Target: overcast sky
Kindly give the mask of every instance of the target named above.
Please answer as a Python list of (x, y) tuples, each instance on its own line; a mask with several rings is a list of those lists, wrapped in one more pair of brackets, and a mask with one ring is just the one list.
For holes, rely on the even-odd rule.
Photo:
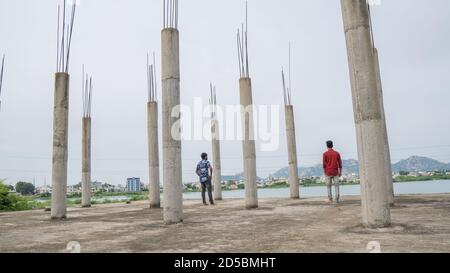
[[(146, 116), (146, 52), (156, 51), (159, 72), (160, 33), (162, 22), (162, 0), (81, 0), (76, 17), (70, 65), (69, 184), (74, 184), (81, 180), (81, 67), (83, 63), (94, 78), (92, 144), (93, 170), (92, 179), (117, 184), (124, 184), (127, 177), (141, 177), (143, 182), (148, 182)], [(356, 144), (349, 76), (340, 2), (336, 0), (249, 0), (249, 55), (255, 105), (282, 104), (280, 68), (288, 64), (288, 42), (292, 42), (292, 82), (299, 162), (302, 167), (320, 163), (326, 139), (332, 139), (345, 159), (356, 158)], [(450, 15), (450, 0), (381, 0), (381, 5), (372, 8), (375, 40), (380, 56), (386, 113), (393, 161), (416, 155), (427, 156), (450, 163)], [(8, 183), (36, 178), (36, 185), (51, 184), (52, 127), (54, 80), (56, 57), (56, 30), (58, 0), (0, 0), (0, 53), (6, 53), (6, 70), (0, 117), (0, 178), (6, 178)], [(245, 0), (180, 0), (179, 14), (182, 104), (192, 105), (195, 97), (207, 98), (210, 80), (217, 86), (218, 104), (239, 104), (238, 81), (239, 75), (235, 37), (237, 28), (245, 17)], [(271, 152), (257, 151), (258, 175), (264, 177), (287, 165), (284, 118), (280, 115), (280, 148)], [(194, 171), (200, 152), (212, 150), (208, 141), (183, 141), (183, 182), (195, 181)], [(241, 141), (222, 142), (222, 162), (223, 174), (242, 172)]]

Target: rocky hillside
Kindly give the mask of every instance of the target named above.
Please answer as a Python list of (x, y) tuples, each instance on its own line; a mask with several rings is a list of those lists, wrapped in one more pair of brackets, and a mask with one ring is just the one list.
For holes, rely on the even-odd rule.
[(433, 171), (450, 170), (450, 164), (443, 163), (433, 159), (425, 157), (415, 156), (410, 157), (410, 158), (402, 160), (397, 163), (393, 164), (393, 171), (397, 172), (402, 171)]
[[(425, 157), (413, 156), (409, 158), (402, 160), (392, 165), (392, 169), (394, 172), (405, 171), (413, 172), (414, 171), (431, 171), (450, 170), (450, 164), (443, 163), (433, 159)], [(299, 176), (301, 177), (320, 176), (324, 175), (323, 174), (322, 164), (320, 164), (310, 167), (299, 167)], [(359, 166), (358, 161), (353, 159), (343, 160), (343, 174), (359, 173)], [(280, 178), (284, 178), (288, 177), (288, 168), (286, 167), (275, 172), (271, 177)]]

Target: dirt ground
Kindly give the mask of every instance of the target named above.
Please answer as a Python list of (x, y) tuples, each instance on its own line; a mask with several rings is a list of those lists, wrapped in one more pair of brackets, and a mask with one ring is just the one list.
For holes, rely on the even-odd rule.
[(0, 212), (0, 252), (64, 252), (69, 241), (76, 241), (80, 243), (82, 252), (224, 252), (228, 253), (245, 252), (367, 252), (367, 244), (371, 241), (379, 241), (382, 252), (450, 252), (450, 194), (441, 195), (419, 195), (398, 197), (391, 211), (393, 224), (390, 228), (374, 230), (365, 229), (360, 224), (362, 218), (359, 197), (344, 197), (340, 205), (329, 205), (325, 198), (312, 198), (299, 200), (281, 199), (262, 199), (258, 210), (244, 210), (244, 200), (234, 199), (217, 202), (216, 206), (205, 207), (198, 201), (184, 201), (184, 224), (165, 226), (162, 222), (162, 209), (148, 209), (148, 203), (144, 201), (130, 204), (113, 204), (97, 205), (91, 208), (69, 208), (67, 220), (50, 220), (50, 213), (43, 210), (20, 212)]

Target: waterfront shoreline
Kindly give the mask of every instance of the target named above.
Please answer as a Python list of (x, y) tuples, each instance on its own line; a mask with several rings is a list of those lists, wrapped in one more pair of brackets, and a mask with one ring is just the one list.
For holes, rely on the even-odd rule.
[[(92, 201), (93, 205), (102, 204), (113, 204), (148, 200), (148, 192), (136, 193), (128, 193), (120, 192), (108, 193), (104, 192), (93, 196)], [(290, 188), (283, 185), (283, 187), (273, 187), (257, 188), (260, 193), (261, 191), (260, 198), (281, 198), (288, 193), (283, 193)], [(31, 208), (23, 210), (38, 210), (48, 208), (51, 200), (49, 196), (42, 198), (38, 196), (30, 196), (25, 197), (31, 205)], [(307, 193), (306, 197), (316, 197), (325, 196), (325, 184), (318, 184), (316, 185), (303, 185), (300, 189), (301, 195), (304, 196), (306, 191), (312, 191), (316, 193), (309, 195)], [(441, 182), (448, 183), (450, 180), (427, 180), (425, 181), (407, 181), (395, 182), (393, 186), (412, 185), (419, 185), (425, 183), (432, 183)], [(244, 189), (238, 189), (236, 190), (223, 190), (224, 198), (242, 198), (241, 194)], [(76, 207), (81, 205), (81, 195), (71, 196), (69, 194), (67, 201), (68, 207)], [(188, 191), (183, 193), (185, 200), (200, 199), (200, 191)], [(342, 183), (342, 194), (357, 195), (360, 194), (346, 192), (347, 187), (355, 187), (360, 184), (355, 183)], [(423, 194), (429, 194), (450, 193), (450, 190), (444, 192), (440, 191), (432, 192), (423, 192)], [(416, 192), (410, 191), (402, 194), (421, 194), (421, 192)], [(323, 192), (321, 196), (317, 194), (318, 191)]]

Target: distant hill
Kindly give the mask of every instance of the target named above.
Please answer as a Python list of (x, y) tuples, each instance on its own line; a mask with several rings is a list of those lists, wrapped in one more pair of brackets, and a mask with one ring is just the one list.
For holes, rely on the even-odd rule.
[[(405, 171), (413, 172), (414, 171), (429, 171), (450, 170), (450, 164), (443, 163), (433, 159), (425, 157), (414, 156), (400, 161), (392, 165), (392, 169), (394, 172)], [(323, 176), (323, 169), (321, 164), (310, 167), (299, 167), (299, 177)], [(343, 160), (343, 174), (359, 173), (359, 165), (358, 161), (353, 159)], [(277, 171), (273, 174), (271, 176), (275, 178), (284, 178), (288, 177), (288, 166)]]
[[(323, 169), (322, 164), (317, 164), (317, 165), (310, 167), (299, 167), (298, 172), (299, 170), (299, 176), (302, 177), (323, 176)], [(353, 159), (348, 159), (350, 160), (343, 160), (343, 173), (346, 174), (355, 173), (359, 173), (359, 168), (358, 161)], [(272, 177), (277, 178), (284, 178), (288, 177), (288, 166), (277, 171), (273, 174), (272, 173)]]
[(410, 157), (410, 158), (402, 160), (397, 163), (393, 164), (392, 168), (394, 172), (405, 171), (433, 171), (450, 170), (450, 164), (443, 163), (433, 159), (425, 157), (415, 156)]

